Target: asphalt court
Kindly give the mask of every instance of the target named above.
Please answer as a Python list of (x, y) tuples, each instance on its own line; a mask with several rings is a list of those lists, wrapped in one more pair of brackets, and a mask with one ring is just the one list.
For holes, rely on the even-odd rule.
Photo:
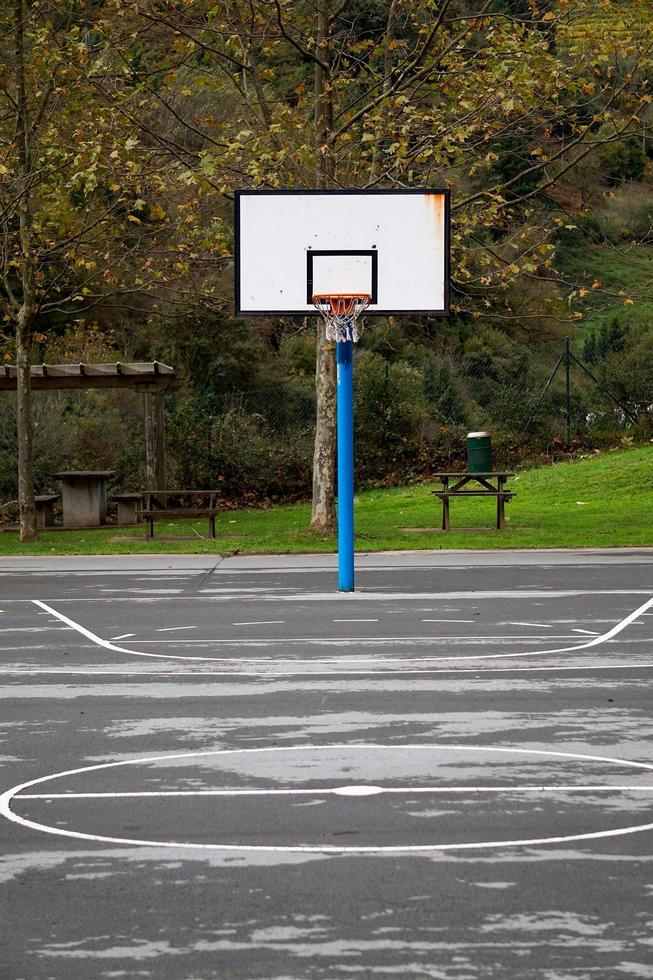
[(6, 561), (0, 567), (0, 629), (3, 743), (0, 830), (4, 847), (3, 898), (15, 931), (3, 957), (8, 977), (133, 976), (191, 977), (500, 976), (511, 970), (521, 977), (653, 976), (649, 887), (653, 829), (652, 676), (653, 660), (653, 550), (616, 552), (432, 553), (360, 556), (356, 594), (338, 595), (333, 556), (226, 559), (192, 555)]

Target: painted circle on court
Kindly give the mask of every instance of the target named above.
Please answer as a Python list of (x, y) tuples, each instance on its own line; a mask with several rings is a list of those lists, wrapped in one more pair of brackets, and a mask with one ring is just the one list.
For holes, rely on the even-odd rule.
[[(628, 792), (647, 799), (653, 794), (653, 784), (633, 781), (633, 772), (653, 774), (653, 765), (612, 757), (536, 749), (424, 743), (403, 745), (363, 744), (358, 743), (225, 749), (171, 754), (86, 766), (45, 776), (19, 784), (0, 796), (0, 814), (17, 824), (49, 834), (104, 843), (157, 847), (246, 852), (365, 854), (438, 852), (538, 845), (616, 837), (651, 830), (653, 823), (594, 829), (578, 827), (572, 831), (524, 836), (512, 833), (516, 820), (514, 803), (500, 811), (500, 822), (507, 832), (496, 839), (470, 840), (429, 840), (411, 844), (400, 839), (378, 843), (338, 843), (297, 839), (291, 843), (243, 840), (248, 807), (266, 807), (271, 800), (283, 805), (339, 799), (346, 827), (356, 818), (361, 829), (341, 831), (362, 838), (376, 815), (363, 809), (383, 797), (413, 808), (426, 800), (468, 800), (466, 816), (479, 819), (479, 801), (490, 800), (500, 807), (508, 799), (524, 799), (523, 812), (542, 807), (543, 799), (555, 800), (559, 808), (561, 797), (614, 796)], [(175, 814), (166, 819), (163, 807), (211, 804), (213, 824), (219, 827), (220, 807), (233, 806), (242, 840), (184, 840), (185, 821), (178, 821), (175, 827), (180, 839), (157, 839), (89, 832), (26, 818), (17, 812), (18, 807), (50, 805), (62, 800), (67, 804), (97, 802), (100, 822), (109, 815), (120, 824), (140, 802), (145, 800), (151, 809), (151, 825), (169, 819), (175, 826)], [(569, 771), (554, 783), (555, 769), (581, 768), (581, 774), (597, 769), (630, 770), (628, 784), (597, 782), (595, 774), (580, 783), (571, 781)], [(192, 767), (198, 764), (246, 780), (236, 785), (202, 788)], [(183, 769), (174, 789), (146, 789), (154, 765), (158, 777), (168, 769)], [(95, 789), (117, 773), (136, 775), (140, 789)], [(260, 786), (260, 780), (283, 768), (283, 785)], [(426, 785), (402, 783), (411, 768), (423, 777), (432, 774)], [(285, 815), (284, 830), (293, 826), (293, 806)], [(61, 792), (55, 781), (71, 781), (74, 787)], [(482, 783), (467, 781), (479, 773), (486, 775)], [(517, 779), (504, 779), (511, 769), (519, 770)], [(398, 817), (394, 808), (387, 808), (384, 817)], [(406, 810), (397, 820), (412, 818), (416, 814)], [(331, 769), (331, 778), (320, 775), (325, 766)]]

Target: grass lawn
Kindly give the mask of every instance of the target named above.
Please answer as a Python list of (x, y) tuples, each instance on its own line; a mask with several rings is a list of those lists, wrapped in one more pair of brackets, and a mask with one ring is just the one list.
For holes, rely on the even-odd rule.
[[(653, 546), (653, 447), (611, 452), (578, 461), (522, 471), (508, 484), (518, 494), (507, 506), (508, 526), (502, 533), (494, 530), (495, 498), (454, 499), (451, 503), (452, 532), (440, 532), (441, 504), (430, 492), (439, 485), (429, 483), (396, 489), (367, 491), (356, 496), (356, 547), (358, 551), (466, 548), (535, 548)], [(42, 533), (36, 543), (21, 545), (15, 532), (0, 533), (0, 555), (97, 554), (166, 552), (247, 553), (335, 552), (336, 538), (319, 536), (308, 531), (310, 504), (300, 504), (264, 510), (228, 511), (217, 519), (218, 539), (208, 540), (206, 519), (156, 523), (154, 541), (144, 541), (144, 528), (105, 528), (95, 531), (59, 531)]]

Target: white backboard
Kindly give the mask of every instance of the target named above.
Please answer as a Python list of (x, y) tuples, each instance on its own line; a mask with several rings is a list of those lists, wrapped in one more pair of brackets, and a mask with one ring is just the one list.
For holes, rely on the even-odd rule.
[(311, 296), (321, 293), (367, 293), (373, 297), (365, 316), (398, 313), (448, 313), (449, 303), (449, 192), (440, 190), (411, 189), (386, 191), (243, 190), (235, 193), (235, 262), (236, 314), (241, 315), (309, 315), (315, 313)]

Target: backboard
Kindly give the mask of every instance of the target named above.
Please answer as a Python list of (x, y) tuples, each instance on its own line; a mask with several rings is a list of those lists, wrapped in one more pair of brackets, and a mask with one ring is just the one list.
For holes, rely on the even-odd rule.
[(364, 293), (372, 297), (365, 316), (406, 313), (423, 314), (447, 314), (449, 309), (449, 191), (413, 188), (402, 190), (241, 190), (235, 195), (235, 282), (237, 315), (316, 315), (312, 300), (313, 294)]

